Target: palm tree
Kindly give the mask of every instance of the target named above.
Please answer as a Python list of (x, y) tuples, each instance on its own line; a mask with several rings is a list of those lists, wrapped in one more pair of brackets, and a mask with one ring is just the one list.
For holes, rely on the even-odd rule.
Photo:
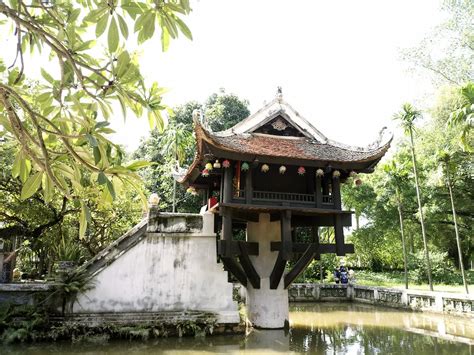
[(449, 118), (448, 123), (450, 125), (460, 125), (462, 130), (460, 139), (462, 148), (467, 151), (473, 151), (468, 138), (471, 130), (474, 126), (474, 83), (469, 81), (466, 85), (460, 88), (460, 97), (461, 101), (459, 106), (456, 110), (452, 112)]
[[(189, 147), (192, 142), (192, 134), (183, 123), (177, 123), (175, 119), (172, 119), (167, 126), (162, 135), (160, 140), (161, 152), (163, 156), (174, 160), (175, 169), (178, 169), (184, 162), (186, 158), (186, 154)], [(173, 199), (172, 212), (176, 212), (176, 179), (173, 179)]]
[(439, 159), (443, 166), (446, 177), (446, 181), (448, 188), (452, 210), (455, 231), (458, 253), (459, 260), (459, 264), (466, 293), (469, 294), (468, 286), (465, 273), (462, 257), (461, 245), (460, 240), (459, 232), (457, 223), (456, 210), (454, 204), (454, 202), (452, 190), (452, 186), (450, 170), (452, 168), (451, 164), (451, 156), (447, 151), (442, 151), (438, 153)]
[(415, 181), (416, 192), (419, 210), (419, 214), (423, 240), (425, 257), (427, 269), (427, 273), (430, 290), (433, 291), (433, 287), (431, 271), (431, 264), (429, 254), (422, 207), (418, 177), (416, 158), (413, 135), (414, 125), (415, 119), (421, 116), (421, 112), (417, 110), (409, 103), (405, 103), (399, 113), (395, 114), (394, 119), (400, 122), (405, 131), (405, 133), (409, 135), (410, 139), (410, 143)]
[(391, 163), (387, 164), (383, 167), (389, 178), (389, 183), (395, 187), (395, 195), (399, 216), (400, 226), (400, 230), (402, 241), (402, 246), (404, 266), (404, 270), (405, 288), (408, 289), (408, 283), (407, 260), (406, 245), (404, 231), (404, 224), (402, 210), (403, 206), (401, 200), (400, 187), (403, 177), (406, 177), (406, 172), (404, 171), (402, 166), (397, 166), (395, 160), (392, 160)]

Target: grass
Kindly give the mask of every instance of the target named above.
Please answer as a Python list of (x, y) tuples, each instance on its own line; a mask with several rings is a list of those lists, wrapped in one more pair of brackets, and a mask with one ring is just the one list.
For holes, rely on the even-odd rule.
[[(404, 288), (405, 285), (403, 272), (397, 271), (375, 272), (364, 270), (358, 270), (355, 275), (357, 284), (368, 286), (376, 286), (400, 288)], [(443, 292), (464, 293), (465, 291), (463, 285), (451, 284), (434, 284), (434, 290)], [(409, 279), (409, 289), (416, 290), (429, 290), (429, 284), (416, 284)], [(469, 289), (470, 293), (474, 293), (474, 285), (473, 281), (474, 277), (474, 271), (468, 271)]]

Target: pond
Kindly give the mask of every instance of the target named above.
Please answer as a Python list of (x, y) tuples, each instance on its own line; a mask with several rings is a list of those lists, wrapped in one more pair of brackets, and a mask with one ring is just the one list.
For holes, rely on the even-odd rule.
[(290, 305), (290, 329), (286, 331), (282, 330), (253, 330), (249, 335), (213, 336), (194, 338), (172, 338), (144, 341), (120, 341), (98, 342), (92, 339), (78, 343), (30, 344), (2, 347), (1, 354), (47, 354), (51, 353), (68, 354), (195, 354), (239, 353), (250, 354), (275, 353), (349, 354), (449, 354), (453, 355), (474, 354), (474, 323), (471, 319), (446, 315), (413, 312), (361, 304), (345, 303), (306, 303)]

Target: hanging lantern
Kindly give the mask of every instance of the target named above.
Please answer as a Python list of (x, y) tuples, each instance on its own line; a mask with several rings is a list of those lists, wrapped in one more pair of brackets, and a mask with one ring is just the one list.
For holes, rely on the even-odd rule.
[(206, 170), (210, 171), (214, 168), (213, 167), (212, 163), (208, 162), (207, 164), (206, 162), (205, 169), (208, 169)]
[(335, 170), (332, 175), (334, 178), (339, 178), (341, 174), (340, 173), (338, 170)]
[(202, 176), (204, 177), (208, 177), (209, 175), (209, 171), (208, 169), (204, 169), (201, 173)]
[(297, 171), (299, 175), (304, 175), (306, 171), (304, 167), (302, 166), (300, 166)]
[(265, 173), (269, 171), (269, 166), (267, 164), (263, 164), (261, 167), (261, 172)]
[(285, 173), (287, 168), (283, 165), (281, 167), (280, 165), (279, 172), (280, 174), (284, 174)]
[(362, 185), (362, 180), (358, 178), (358, 180), (357, 178), (354, 182), (356, 186), (358, 186)]
[(318, 177), (322, 177), (324, 176), (324, 172), (323, 170), (319, 168), (319, 169), (316, 170), (316, 176)]
[(353, 171), (351, 171), (349, 175), (352, 179), (353, 178), (357, 177), (357, 172)]
[(244, 171), (248, 171), (249, 169), (249, 164), (247, 162), (243, 162), (241, 166), (241, 170)]
[(213, 165), (214, 168), (217, 169), (221, 168), (221, 164), (220, 164), (219, 160), (216, 159), (216, 160)]
[(197, 195), (197, 193), (196, 189), (192, 186), (191, 186), (185, 191), (188, 193), (193, 195)]
[(225, 159), (222, 163), (222, 166), (225, 168), (229, 168), (231, 164), (230, 165), (230, 161), (226, 159), (226, 161)]

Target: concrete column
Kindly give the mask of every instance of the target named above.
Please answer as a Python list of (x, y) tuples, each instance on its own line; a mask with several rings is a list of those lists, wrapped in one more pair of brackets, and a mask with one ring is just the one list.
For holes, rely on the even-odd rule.
[(270, 276), (279, 252), (272, 252), (269, 244), (273, 241), (281, 241), (281, 232), (280, 221), (270, 222), (270, 214), (260, 214), (258, 223), (254, 222), (248, 222), (247, 229), (247, 241), (259, 243), (259, 256), (249, 256), (252, 262), (261, 279), (260, 289), (255, 289), (249, 284), (247, 288), (247, 299), (246, 301), (249, 321), (257, 328), (268, 328), (270, 329), (283, 328), (287, 322), (289, 317), (288, 300), (288, 290), (284, 289), (284, 284), (283, 275), (277, 289), (270, 289)]

